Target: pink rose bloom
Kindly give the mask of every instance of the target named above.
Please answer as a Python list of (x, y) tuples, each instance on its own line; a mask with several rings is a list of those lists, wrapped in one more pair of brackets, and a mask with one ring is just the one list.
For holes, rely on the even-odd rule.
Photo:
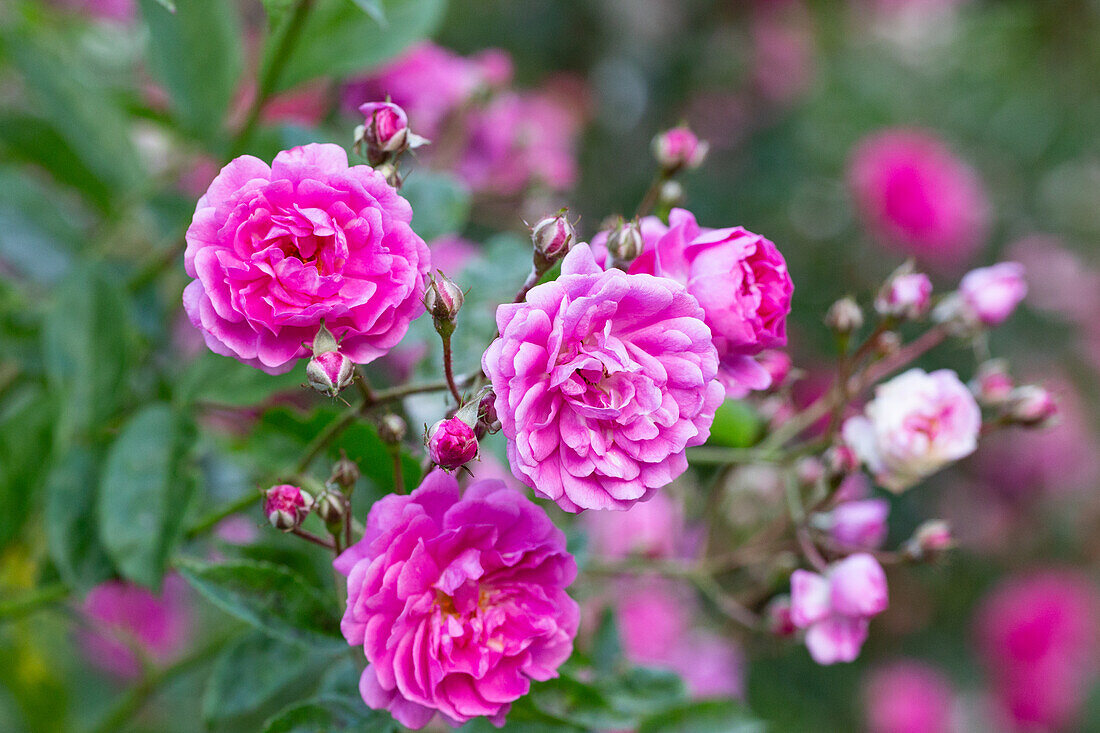
[(575, 107), (571, 108), (555, 94), (542, 92), (515, 92), (498, 95), (484, 108), (471, 113), (468, 123), (469, 133), (457, 171), (462, 179), (474, 190), (506, 196), (518, 194), (532, 184), (540, 184), (554, 191), (566, 190), (573, 185), (577, 177), (576, 156), (576, 143), (581, 120)]
[(863, 692), (865, 716), (868, 733), (951, 733), (957, 729), (952, 716), (953, 692), (949, 681), (935, 668), (923, 663), (911, 660), (896, 661), (874, 671), (866, 681)]
[(557, 668), (570, 656), (579, 621), (579, 607), (564, 591), (576, 576), (576, 564), (565, 548), (565, 537), (540, 507), (497, 480), (475, 481), (462, 494), (454, 476), (434, 470), (411, 495), (389, 495), (371, 506), (364, 537), (334, 560), (335, 569), (347, 576), (348, 601), (341, 628), (350, 645), (362, 645), (369, 665), (361, 676), (360, 691), (368, 707), (388, 710), (399, 723), (411, 728), (423, 728), (437, 712), (455, 727), (477, 716), (487, 716), (500, 727), (512, 702), (528, 692), (531, 680), (546, 680), (557, 676)]
[(505, 52), (491, 49), (468, 59), (430, 42), (423, 42), (413, 47), (397, 59), (366, 76), (348, 81), (341, 93), (343, 107), (351, 113), (364, 103), (389, 98), (406, 111), (416, 132), (433, 140), (439, 135), (447, 118), (471, 102), (479, 92), (507, 84), (512, 76), (510, 57)]
[(422, 300), (430, 264), (428, 246), (410, 229), (411, 207), (380, 175), (367, 166), (348, 166), (345, 150), (335, 144), (313, 144), (278, 153), (271, 167), (252, 156), (241, 156), (222, 169), (199, 202), (186, 236), (185, 268), (193, 280), (183, 294), (184, 308), (211, 350), (275, 374), (290, 370), (297, 359), (311, 354), (304, 344), (312, 341), (322, 320), (340, 342), (341, 352), (359, 365), (379, 358), (402, 339), (411, 321), (423, 312)]
[(1049, 570), (1008, 580), (997, 587), (979, 608), (975, 623), (978, 645), (992, 678), (996, 697), (1020, 730), (1063, 729), (1072, 726), (1097, 676), (1098, 618), (1100, 614), (1100, 596), (1094, 583), (1087, 575), (1076, 571)]
[(571, 513), (587, 509), (625, 509), (648, 498), (687, 469), (686, 448), (705, 442), (724, 391), (717, 380), (718, 358), (698, 303), (682, 286), (669, 279), (599, 268), (587, 244), (579, 244), (564, 258), (559, 279), (532, 288), (523, 303), (501, 305), (496, 312), (499, 336), (483, 355), (483, 367), (496, 392), (496, 410), (508, 441), (508, 457), (515, 476)]
[(885, 610), (888, 605), (888, 594), (885, 573), (873, 556), (859, 552), (830, 565), (824, 575), (803, 570), (795, 570), (791, 576), (791, 620), (797, 628), (806, 630), (805, 642), (811, 656), (817, 664), (828, 665), (840, 662), (850, 662), (857, 658), (868, 633), (869, 618)]
[(1027, 284), (1024, 278), (1024, 267), (1017, 262), (1002, 262), (989, 267), (979, 268), (969, 272), (961, 279), (959, 291), (964, 307), (977, 321), (986, 326), (995, 326), (1004, 322), (1011, 314), (1027, 294)]
[(877, 387), (874, 399), (867, 404), (863, 415), (850, 418), (844, 423), (842, 431), (845, 442), (874, 475), (879, 484), (897, 494), (948, 464), (975, 452), (982, 421), (981, 412), (972, 394), (952, 370), (940, 370), (930, 373), (914, 368)]
[(81, 610), (94, 629), (80, 633), (80, 642), (87, 659), (101, 669), (122, 678), (134, 678), (142, 672), (142, 662), (135, 649), (157, 664), (168, 664), (182, 651), (189, 638), (190, 614), (187, 602), (187, 585), (178, 575), (167, 575), (164, 580), (162, 591), (158, 596), (145, 588), (122, 581), (108, 581), (93, 588), (84, 599)]
[(943, 267), (955, 266), (969, 259), (983, 244), (989, 228), (990, 206), (980, 179), (971, 167), (954, 156), (944, 143), (929, 133), (914, 130), (890, 129), (873, 135), (859, 144), (851, 160), (849, 178), (855, 201), (873, 236), (887, 244), (928, 263)]
[(635, 555), (651, 558), (672, 558), (681, 547), (684, 536), (684, 523), (683, 510), (680, 502), (664, 492), (654, 494), (650, 500), (636, 504), (624, 513), (592, 512), (585, 514), (582, 520), (587, 531), (593, 554), (610, 559), (622, 559)]
[(888, 531), (887, 521), (890, 509), (889, 501), (875, 498), (840, 503), (823, 519), (833, 540), (841, 546), (852, 549), (877, 549), (885, 542)]
[(765, 389), (771, 385), (770, 372), (751, 357), (767, 348), (783, 346), (787, 341), (786, 318), (790, 310), (793, 287), (784, 258), (769, 240), (740, 228), (710, 229), (699, 227), (692, 212), (673, 208), (667, 228), (655, 217), (647, 217), (641, 224), (646, 249), (629, 267), (630, 274), (643, 273), (670, 278), (684, 285), (702, 307), (720, 359), (719, 377), (729, 397), (743, 397), (751, 390)]

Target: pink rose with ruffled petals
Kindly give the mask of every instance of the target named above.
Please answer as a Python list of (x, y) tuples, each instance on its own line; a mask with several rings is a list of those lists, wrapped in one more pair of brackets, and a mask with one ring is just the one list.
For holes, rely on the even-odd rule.
[(848, 418), (842, 429), (845, 442), (874, 475), (879, 484), (898, 494), (948, 464), (975, 452), (982, 421), (981, 412), (972, 394), (952, 370), (943, 370), (927, 373), (919, 369), (912, 369), (875, 388), (875, 398), (867, 404), (863, 415)]
[(796, 569), (791, 576), (791, 619), (796, 627), (806, 630), (805, 643), (814, 661), (823, 665), (853, 661), (858, 655), (868, 632), (869, 618), (885, 610), (889, 604), (885, 572), (872, 555), (857, 553), (831, 565), (822, 574)]
[(183, 302), (191, 322), (202, 331), (209, 349), (272, 373), (288, 372), (297, 360), (311, 353), (303, 344), (312, 341), (322, 321), (340, 342), (340, 352), (361, 365), (382, 356), (404, 336), (411, 321), (423, 312), (422, 300), (430, 261), (427, 245), (410, 229), (411, 207), (378, 173), (366, 166), (349, 167), (345, 151), (335, 144), (313, 144), (278, 153), (271, 166), (251, 156), (241, 156), (222, 169), (199, 202), (186, 236), (185, 268), (194, 281), (185, 288)]
[(571, 513), (587, 509), (626, 509), (672, 481), (687, 469), (686, 448), (705, 442), (724, 391), (717, 380), (718, 360), (702, 310), (689, 292), (670, 279), (599, 268), (587, 244), (579, 244), (564, 258), (560, 278), (531, 289), (523, 303), (501, 305), (496, 312), (500, 335), (483, 355), (483, 368), (495, 387), (497, 413), (508, 441), (508, 456), (515, 476)]
[(988, 267), (978, 268), (967, 273), (960, 281), (959, 293), (967, 313), (985, 326), (995, 326), (1004, 322), (1011, 314), (1027, 294), (1027, 283), (1024, 277), (1024, 266), (1015, 262), (1003, 262)]
[(988, 231), (991, 208), (984, 187), (976, 172), (953, 154), (943, 142), (929, 133), (915, 130), (891, 129), (876, 134), (861, 142), (854, 154), (849, 168), (849, 180), (856, 203), (872, 234), (886, 244), (918, 257), (923, 261), (941, 266), (956, 265), (970, 258), (983, 243)]
[(770, 372), (751, 357), (765, 349), (783, 346), (787, 343), (786, 318), (790, 311), (793, 286), (784, 258), (771, 241), (740, 228), (710, 229), (699, 227), (692, 212), (675, 208), (671, 213), (669, 226), (665, 227), (656, 217), (647, 217), (641, 224), (646, 249), (629, 267), (629, 273), (646, 273), (670, 278), (684, 285), (702, 307), (720, 358), (719, 375), (728, 397), (743, 397), (751, 390), (765, 389), (771, 385)]
[(410, 495), (389, 495), (371, 506), (364, 538), (337, 557), (333, 566), (347, 577), (348, 601), (340, 628), (350, 644), (363, 646), (369, 664), (360, 679), (360, 692), (369, 708), (388, 709), (395, 719), (411, 729), (425, 726), (437, 711), (455, 727), (474, 717), (487, 716), (498, 726), (502, 724), (512, 702), (528, 692), (531, 681), (557, 677), (557, 668), (570, 656), (579, 621), (579, 606), (564, 592), (577, 573), (576, 563), (565, 548), (565, 537), (540, 507), (498, 480), (475, 481), (462, 494), (455, 478), (437, 469)]

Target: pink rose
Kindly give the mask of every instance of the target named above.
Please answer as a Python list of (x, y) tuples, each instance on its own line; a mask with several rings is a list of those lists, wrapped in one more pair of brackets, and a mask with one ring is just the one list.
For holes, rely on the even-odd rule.
[(508, 457), (515, 476), (571, 513), (590, 508), (626, 509), (672, 481), (687, 469), (686, 448), (705, 442), (723, 391), (717, 379), (718, 358), (698, 303), (682, 286), (666, 278), (601, 270), (587, 244), (579, 244), (564, 258), (559, 279), (532, 288), (523, 303), (501, 305), (496, 312), (500, 337), (484, 352), (483, 365), (497, 396), (496, 409), (508, 442)]
[(926, 274), (915, 272), (899, 272), (891, 277), (876, 298), (874, 304), (876, 310), (879, 314), (908, 318), (918, 318), (927, 312), (931, 304), (932, 282)]
[(949, 681), (935, 668), (917, 661), (903, 660), (875, 670), (866, 681), (863, 692), (867, 729), (869, 733), (951, 733), (957, 729), (952, 717), (953, 693)]
[(338, 556), (333, 566), (347, 577), (348, 600), (341, 627), (348, 644), (363, 646), (369, 665), (361, 676), (360, 691), (366, 704), (373, 709), (388, 709), (397, 721), (410, 728), (423, 728), (437, 712), (455, 727), (474, 717), (485, 716), (501, 726), (512, 702), (528, 692), (531, 681), (557, 677), (557, 668), (570, 656), (579, 621), (579, 607), (564, 591), (576, 576), (576, 564), (565, 548), (565, 534), (552, 523), (543, 510), (516, 491), (495, 480), (476, 481), (461, 494), (455, 478), (436, 470), (410, 496), (390, 495), (372, 505), (363, 539)]
[(885, 541), (888, 530), (887, 520), (890, 509), (889, 502), (883, 499), (866, 499), (840, 503), (824, 518), (829, 532), (835, 542), (844, 547), (855, 549), (874, 549), (880, 547)]
[(976, 448), (982, 420), (980, 409), (971, 393), (952, 370), (939, 370), (929, 374), (919, 369), (912, 369), (875, 388), (875, 397), (865, 407), (863, 415), (850, 418), (843, 425), (843, 439), (886, 489), (899, 493), (949, 463), (971, 454)]
[(1004, 322), (1011, 314), (1027, 294), (1027, 284), (1024, 278), (1024, 267), (1017, 262), (1004, 262), (988, 267), (980, 268), (970, 271), (961, 279), (959, 291), (963, 305), (969, 315), (985, 326), (995, 326)]
[(720, 359), (719, 377), (729, 397), (742, 397), (752, 390), (766, 389), (771, 383), (770, 372), (751, 357), (763, 350), (787, 344), (786, 318), (790, 310), (793, 287), (784, 258), (769, 240), (740, 228), (710, 229), (699, 227), (692, 212), (674, 208), (670, 215), (670, 224), (667, 228), (654, 216), (641, 221), (646, 250), (629, 266), (629, 273), (646, 273), (670, 278), (684, 285), (702, 307)]
[(914, 130), (890, 129), (876, 134), (861, 142), (853, 154), (849, 170), (849, 180), (857, 206), (873, 236), (887, 244), (931, 264), (949, 268), (968, 260), (984, 242), (989, 228), (990, 206), (980, 179), (971, 167), (954, 156), (944, 143), (929, 133)]
[(81, 633), (80, 640), (86, 656), (93, 664), (117, 676), (131, 678), (140, 675), (141, 665), (135, 648), (159, 664), (170, 663), (189, 641), (190, 614), (187, 602), (187, 584), (177, 575), (167, 575), (160, 595), (156, 595), (147, 589), (121, 581), (108, 581), (93, 588), (84, 599), (81, 610), (95, 629)]
[(878, 562), (870, 554), (858, 553), (830, 565), (823, 574), (796, 569), (791, 576), (791, 619), (795, 626), (806, 631), (805, 643), (814, 661), (823, 665), (853, 661), (858, 655), (867, 636), (869, 618), (885, 610), (888, 605), (888, 594), (885, 574)]
[(411, 207), (379, 174), (366, 166), (348, 167), (346, 152), (335, 144), (313, 144), (278, 153), (271, 167), (252, 156), (240, 156), (224, 168), (200, 199), (186, 237), (185, 268), (194, 279), (184, 291), (183, 304), (193, 324), (202, 331), (209, 349), (272, 373), (286, 372), (310, 352), (302, 343), (312, 341), (322, 321), (340, 342), (340, 351), (356, 363), (367, 363), (383, 355), (403, 338), (411, 321), (423, 312), (424, 278), (430, 268), (428, 247), (410, 228)]

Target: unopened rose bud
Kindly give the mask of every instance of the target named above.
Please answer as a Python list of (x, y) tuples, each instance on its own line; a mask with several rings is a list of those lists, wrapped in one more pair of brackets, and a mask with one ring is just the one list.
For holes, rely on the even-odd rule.
[(456, 470), (475, 458), (478, 453), (478, 441), (473, 427), (457, 417), (439, 421), (427, 431), (425, 442), (432, 462), (446, 470)]
[(980, 365), (974, 380), (971, 384), (971, 390), (980, 403), (989, 406), (1003, 405), (1009, 398), (1015, 386), (1013, 380), (1008, 372), (1007, 363), (1002, 359), (992, 359)]
[(328, 525), (336, 524), (342, 521), (346, 513), (346, 499), (341, 493), (330, 488), (326, 487), (316, 498), (316, 512), (321, 519)]
[(567, 210), (562, 209), (558, 214), (541, 219), (532, 228), (531, 238), (536, 253), (550, 263), (554, 262), (564, 256), (575, 239), (576, 234), (573, 226), (566, 217)]
[(1042, 427), (1051, 423), (1057, 415), (1058, 411), (1057, 405), (1049, 391), (1038, 385), (1023, 385), (1012, 390), (1007, 402), (1007, 416), (1014, 423), (1029, 427)]
[(962, 306), (968, 316), (984, 326), (995, 326), (1004, 323), (1027, 293), (1027, 284), (1024, 278), (1024, 266), (1015, 262), (1002, 262), (989, 267), (975, 269), (964, 276), (960, 282), (959, 290)]
[(685, 168), (692, 169), (699, 167), (705, 159), (709, 149), (709, 143), (701, 140), (686, 126), (680, 126), (660, 133), (653, 140), (652, 145), (653, 153), (658, 163), (666, 173), (671, 173)]
[(916, 530), (913, 535), (903, 546), (903, 552), (909, 559), (916, 560), (932, 559), (954, 547), (955, 541), (948, 523), (943, 520), (936, 519), (923, 522)]
[(784, 594), (775, 597), (768, 603), (765, 609), (765, 617), (768, 631), (777, 637), (786, 638), (793, 636), (797, 631), (791, 615), (791, 599), (789, 595)]
[(445, 335), (453, 333), (455, 320), (464, 302), (464, 295), (460, 287), (440, 271), (437, 276), (429, 276), (429, 284), (425, 292), (424, 303), (427, 312), (431, 314), (437, 331)]
[(500, 430), (502, 426), (497, 414), (495, 406), (496, 394), (490, 389), (483, 394), (478, 403), (478, 411), (477, 422), (475, 426), (475, 431), (479, 439), (488, 434), (494, 434)]
[(359, 111), (366, 118), (361, 132), (357, 131), (357, 143), (361, 143), (365, 146), (366, 156), (371, 165), (377, 165), (406, 148), (409, 132), (407, 115), (401, 107), (391, 102), (371, 102), (360, 106)]
[(874, 498), (843, 502), (836, 506), (829, 514), (822, 516), (821, 522), (828, 531), (834, 542), (847, 549), (874, 549), (879, 547), (885, 542), (888, 531), (889, 502), (883, 499)]
[(331, 482), (346, 490), (353, 488), (360, 476), (360, 471), (358, 465), (349, 459), (346, 454), (341, 449), (341, 457), (333, 466), (330, 478)]
[(265, 492), (263, 506), (263, 510), (269, 522), (277, 529), (288, 532), (299, 527), (314, 506), (314, 500), (309, 494), (298, 487), (288, 484), (272, 486)]
[(642, 253), (644, 246), (644, 240), (638, 221), (627, 222), (620, 220), (615, 228), (608, 233), (606, 244), (610, 258), (611, 265), (624, 270)]
[(348, 357), (337, 351), (329, 351), (314, 356), (307, 364), (306, 373), (309, 385), (320, 393), (330, 397), (335, 397), (345, 388), (352, 384), (355, 374), (355, 365)]
[(379, 422), (378, 431), (379, 438), (385, 443), (391, 445), (396, 445), (401, 443), (405, 436), (407, 431), (407, 426), (404, 420), (400, 416), (390, 413), (381, 418)]
[(824, 454), (824, 462), (829, 475), (833, 477), (842, 477), (852, 473), (859, 468), (860, 462), (856, 454), (849, 446), (842, 444), (831, 446)]
[(667, 180), (662, 183), (658, 195), (658, 206), (663, 209), (668, 209), (680, 206), (685, 202), (685, 194), (683, 185), (678, 180)]
[(882, 357), (890, 356), (898, 352), (902, 345), (902, 339), (900, 334), (895, 331), (885, 331), (877, 336), (874, 345), (876, 354)]
[(928, 310), (931, 302), (932, 283), (926, 274), (911, 271), (911, 266), (907, 264), (893, 273), (888, 279), (876, 298), (874, 303), (875, 309), (880, 315), (908, 319), (915, 319), (924, 315)]
[(825, 324), (838, 335), (848, 335), (860, 329), (863, 324), (863, 314), (856, 301), (848, 296), (835, 302), (828, 311), (825, 317)]
[(808, 456), (800, 459), (796, 465), (796, 473), (799, 483), (805, 486), (812, 486), (825, 477), (826, 472), (821, 460), (813, 456)]

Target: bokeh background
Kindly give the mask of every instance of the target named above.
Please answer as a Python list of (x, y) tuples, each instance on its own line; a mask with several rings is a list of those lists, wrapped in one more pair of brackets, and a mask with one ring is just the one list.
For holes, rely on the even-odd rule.
[[(477, 64), (482, 91), (432, 131), (436, 143), (413, 164), (406, 187), (418, 228), (470, 293), (458, 368), (474, 367), (493, 326), (487, 317), (527, 271), (524, 223), (567, 204), (588, 238), (610, 214), (631, 214), (654, 175), (650, 139), (683, 120), (712, 146), (705, 166), (683, 177), (685, 203), (705, 226), (743, 226), (779, 244), (796, 285), (789, 350), (805, 373), (794, 398), (805, 401), (825, 387), (832, 358), (822, 313), (842, 294), (868, 302), (885, 276), (909, 256), (945, 291), (970, 267), (1010, 258), (1027, 266), (1030, 294), (1011, 322), (975, 348), (946, 346), (925, 362), (970, 374), (990, 354), (1009, 357), (1014, 375), (1052, 387), (1064, 409), (1059, 425), (1044, 432), (995, 434), (973, 458), (892, 502), (889, 546), (898, 545), (928, 516), (949, 519), (961, 545), (944, 564), (891, 573), (891, 609), (877, 620), (859, 662), (820, 669), (800, 645), (738, 636), (701, 611), (685, 620), (675, 592), (623, 590), (618, 601), (581, 586), (601, 630), (601, 603), (617, 610), (618, 640), (599, 633), (584, 644), (610, 643), (635, 662), (685, 668), (683, 658), (635, 643), (644, 630), (670, 629), (670, 646), (684, 650), (688, 634), (706, 628), (720, 648), (710, 691), (740, 697), (770, 731), (944, 730), (1100, 730), (1098, 654), (1100, 282), (1100, 6), (1096, 0), (381, 0), (318, 0), (312, 20), (263, 109), (249, 116), (293, 3), (178, 0), (175, 16), (154, 0), (6, 0), (0, 14), (0, 730), (253, 730), (288, 702), (347, 683), (325, 658), (250, 635), (223, 654), (224, 639), (241, 630), (166, 569), (175, 555), (258, 558), (284, 563), (328, 588), (326, 564), (265, 528), (256, 509), (207, 527), (213, 510), (250, 492), (272, 466), (300, 450), (339, 408), (297, 389), (304, 376), (268, 377), (206, 352), (183, 315), (181, 238), (198, 197), (222, 163), (244, 151), (268, 160), (282, 148), (315, 140), (350, 144), (358, 96), (408, 48), (426, 37)], [(779, 501), (766, 474), (743, 472), (724, 483), (724, 512), (763, 517)], [(438, 372), (428, 354), (430, 329), (421, 322), (397, 357), (372, 368), (379, 382)], [(360, 496), (374, 497), (392, 478), (374, 434), (367, 427), (340, 444), (365, 464)], [(689, 482), (671, 490), (686, 526), (662, 520), (657, 533), (689, 533), (698, 508)], [(431, 419), (439, 404), (413, 400), (406, 407), (411, 426)], [(579, 525), (570, 534), (581, 554), (602, 551)], [(107, 581), (119, 574), (155, 588), (155, 595)], [(894, 172), (873, 178), (876, 158)]]

